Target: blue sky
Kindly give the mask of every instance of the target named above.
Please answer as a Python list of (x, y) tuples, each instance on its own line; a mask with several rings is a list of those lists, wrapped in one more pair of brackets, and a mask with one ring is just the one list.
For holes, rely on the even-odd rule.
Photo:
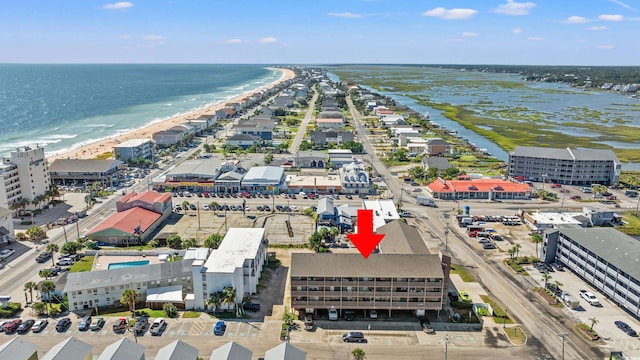
[(244, 0), (152, 0), (110, 1), (80, 0), (4, 0), (0, 9), (0, 62), (57, 63), (267, 63), (290, 64), (369, 63), (541, 64), (578, 65), (639, 65), (640, 45), (640, 0), (482, 0), (478, 1), (358, 0), (318, 0), (314, 1)]

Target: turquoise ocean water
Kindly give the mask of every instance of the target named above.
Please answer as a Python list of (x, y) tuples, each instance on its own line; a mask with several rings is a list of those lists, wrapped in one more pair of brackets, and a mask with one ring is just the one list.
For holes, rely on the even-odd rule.
[(92, 141), (130, 131), (165, 119), (232, 98), (237, 95), (273, 82), (280, 77), (281, 72), (257, 65), (91, 65), (0, 64), (0, 156), (7, 155), (18, 146), (45, 146), (46, 154), (56, 154)]

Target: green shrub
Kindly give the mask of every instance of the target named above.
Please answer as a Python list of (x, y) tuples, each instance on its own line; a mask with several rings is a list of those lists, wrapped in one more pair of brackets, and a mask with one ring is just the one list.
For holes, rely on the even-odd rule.
[(6, 309), (0, 308), (0, 318), (10, 318), (15, 316), (15, 314), (22, 310), (20, 303), (13, 302), (9, 302), (7, 307)]

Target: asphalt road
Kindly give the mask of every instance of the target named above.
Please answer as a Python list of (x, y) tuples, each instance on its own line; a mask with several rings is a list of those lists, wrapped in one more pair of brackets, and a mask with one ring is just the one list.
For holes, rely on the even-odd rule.
[(309, 104), (308, 108), (302, 121), (290, 146), (289, 152), (294, 155), (298, 152), (300, 145), (303, 140), (306, 133), (306, 129), (311, 120), (313, 113), (315, 109), (315, 104), (318, 98), (318, 92), (313, 87), (314, 94)]

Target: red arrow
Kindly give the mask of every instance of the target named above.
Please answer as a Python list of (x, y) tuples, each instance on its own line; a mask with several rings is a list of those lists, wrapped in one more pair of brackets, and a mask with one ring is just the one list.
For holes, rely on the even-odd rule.
[(385, 235), (381, 234), (375, 234), (373, 231), (373, 210), (358, 209), (357, 214), (358, 218), (357, 221), (357, 234), (348, 234), (347, 236), (356, 247), (365, 259), (369, 256)]

